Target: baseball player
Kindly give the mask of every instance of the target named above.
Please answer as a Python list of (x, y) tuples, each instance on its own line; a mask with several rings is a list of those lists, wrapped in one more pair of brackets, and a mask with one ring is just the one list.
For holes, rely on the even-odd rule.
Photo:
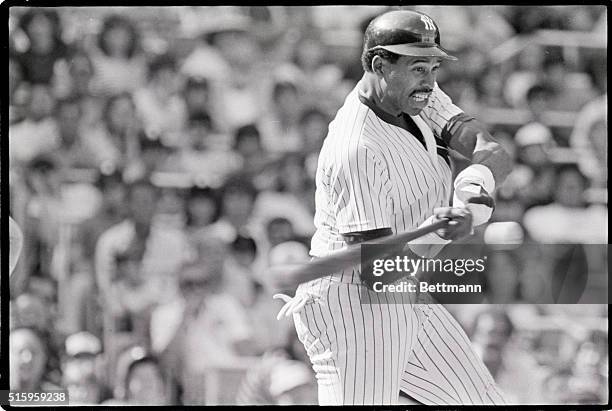
[[(392, 234), (415, 229), (443, 218), (450, 220), (449, 227), (408, 243), (410, 250), (420, 257), (433, 257), (447, 242), (468, 235), (474, 226), (486, 222), (491, 215), (493, 204), (491, 195), (512, 168), (509, 157), (479, 122), (462, 112), (438, 87), (435, 77), (443, 60), (456, 60), (441, 47), (438, 27), (431, 18), (421, 13), (403, 10), (388, 12), (374, 19), (366, 29), (362, 59), (365, 74), (348, 96), (331, 123), (319, 157), (316, 178), (316, 229), (309, 251), (313, 257), (322, 257), (346, 246)], [(416, 401), (427, 405), (466, 404), (505, 404), (504, 399), (489, 372), (474, 352), (467, 337), (457, 322), (442, 305), (416, 303), (414, 294), (375, 292), (365, 285), (358, 266), (300, 285), (293, 299), (281, 296), (287, 302), (280, 315), (293, 315), (298, 336), (305, 347), (317, 376), (319, 405), (362, 404), (398, 404), (400, 390)], [(471, 160), (472, 165), (460, 172), (453, 183), (448, 151), (450, 147)], [(452, 208), (448, 201), (454, 187)], [(374, 304), (361, 304), (367, 298)]]

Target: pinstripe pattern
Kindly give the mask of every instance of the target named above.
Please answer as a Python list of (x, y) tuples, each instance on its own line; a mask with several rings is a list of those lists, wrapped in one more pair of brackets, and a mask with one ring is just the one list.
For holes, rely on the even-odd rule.
[(436, 136), (441, 137), (442, 135), (442, 130), (448, 121), (454, 116), (463, 112), (462, 110), (453, 104), (451, 100), (439, 87), (437, 83), (434, 86), (434, 90), (430, 96), (427, 106), (423, 109), (419, 115), (425, 120)]
[[(299, 286), (299, 292), (307, 291), (312, 297), (301, 312), (293, 315), (298, 336), (306, 349), (317, 376), (320, 405), (357, 404), (398, 404), (400, 389), (425, 404), (470, 404), (503, 403), (503, 399), (497, 390), (489, 373), (471, 349), (469, 341), (454, 319), (441, 306), (413, 304), (410, 294), (376, 293), (361, 285), (358, 266)], [(432, 214), (434, 208), (448, 206), (451, 192), (451, 170), (443, 155), (438, 154), (443, 146), (439, 139), (444, 125), (448, 119), (461, 112), (436, 85), (427, 109), (412, 119), (424, 138), (419, 140), (403, 127), (387, 122), (360, 100), (358, 88), (352, 91), (332, 122), (319, 157), (316, 178), (316, 202), (315, 225), (317, 229), (311, 243), (311, 256), (320, 257), (346, 246), (342, 234), (386, 228), (399, 232), (415, 229)]]
[[(360, 102), (354, 89), (331, 124), (319, 158), (316, 178), (317, 186), (315, 197), (316, 206), (315, 223), (317, 230), (311, 242), (311, 255), (320, 257), (346, 246), (341, 234), (391, 227), (394, 233), (414, 229), (431, 215), (433, 208), (448, 205), (451, 189), (450, 185), (451, 169), (441, 156), (433, 155), (406, 130), (387, 123), (376, 116), (373, 111)], [(360, 282), (351, 268), (335, 275), (343, 282)]]
[[(418, 320), (413, 310), (403, 309), (411, 305), (407, 295), (399, 295), (376, 293), (360, 285), (333, 281), (317, 280), (320, 294), (317, 300), (309, 303), (301, 312), (294, 315), (294, 320), (299, 337), (305, 347), (317, 376), (320, 405), (355, 404), (359, 405), (376, 404), (397, 404), (399, 396), (401, 374), (407, 359), (410, 336)], [(373, 304), (361, 304), (362, 299), (369, 299)], [(384, 368), (381, 364), (390, 365)], [(345, 308), (352, 307), (352, 311)]]
[(489, 372), (472, 348), (469, 340), (457, 322), (443, 306), (432, 304), (424, 305), (420, 304), (413, 307), (421, 313), (416, 345), (414, 347), (401, 380), (401, 389), (415, 399), (427, 405), (488, 404), (506, 404), (503, 394), (499, 390)]

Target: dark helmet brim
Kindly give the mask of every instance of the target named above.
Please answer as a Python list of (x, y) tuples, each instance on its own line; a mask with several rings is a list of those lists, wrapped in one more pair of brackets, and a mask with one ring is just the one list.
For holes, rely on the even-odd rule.
[(445, 50), (436, 44), (426, 43), (428, 44), (410, 43), (404, 43), (406, 44), (380, 45), (372, 48), (371, 50), (378, 49), (384, 49), (393, 53), (406, 56), (427, 57), (437, 57), (448, 60), (457, 60), (457, 57), (451, 55)]

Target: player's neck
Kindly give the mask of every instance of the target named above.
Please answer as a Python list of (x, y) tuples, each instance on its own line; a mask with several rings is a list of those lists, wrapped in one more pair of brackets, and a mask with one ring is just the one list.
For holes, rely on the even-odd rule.
[(367, 71), (361, 81), (362, 83), (360, 90), (370, 102), (375, 104), (379, 110), (381, 110), (393, 116), (398, 116), (402, 114), (402, 109), (393, 103), (385, 94), (379, 78), (373, 73)]

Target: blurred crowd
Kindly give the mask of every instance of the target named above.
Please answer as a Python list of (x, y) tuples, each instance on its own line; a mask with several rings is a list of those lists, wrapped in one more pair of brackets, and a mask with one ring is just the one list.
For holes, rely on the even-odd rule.
[[(9, 23), (9, 105), (10, 212), (24, 231), (23, 255), (11, 280), (11, 388), (25, 390), (67, 387), (72, 404), (201, 404), (210, 403), (275, 404), (316, 403), (316, 383), (304, 351), (289, 321), (276, 321), (279, 302), (273, 300), (265, 270), (271, 264), (307, 260), (314, 213), (314, 174), (319, 150), (335, 111), (360, 77), (361, 34), (369, 21), (386, 7), (320, 7), (12, 8)], [(534, 243), (607, 244), (607, 223), (607, 49), (587, 45), (559, 46), (527, 41), (504, 58), (503, 46), (513, 39), (528, 39), (545, 29), (559, 38), (607, 38), (606, 7), (452, 7), (418, 7), (439, 23), (443, 45), (460, 59), (443, 67), (438, 84), (461, 108), (483, 120), (518, 163), (497, 194), (496, 220), (521, 222), (525, 239)], [(526, 312), (514, 307), (452, 307), (494, 375), (518, 402), (587, 403), (607, 401), (607, 306), (576, 305), (570, 308), (531, 305)], [(522, 298), (529, 290), (517, 269), (506, 278), (489, 278), (490, 289)], [(589, 269), (607, 273), (607, 254), (588, 254)], [(506, 253), (500, 265), (516, 267), (521, 255)], [(589, 276), (587, 287), (601, 291), (600, 285)]]

